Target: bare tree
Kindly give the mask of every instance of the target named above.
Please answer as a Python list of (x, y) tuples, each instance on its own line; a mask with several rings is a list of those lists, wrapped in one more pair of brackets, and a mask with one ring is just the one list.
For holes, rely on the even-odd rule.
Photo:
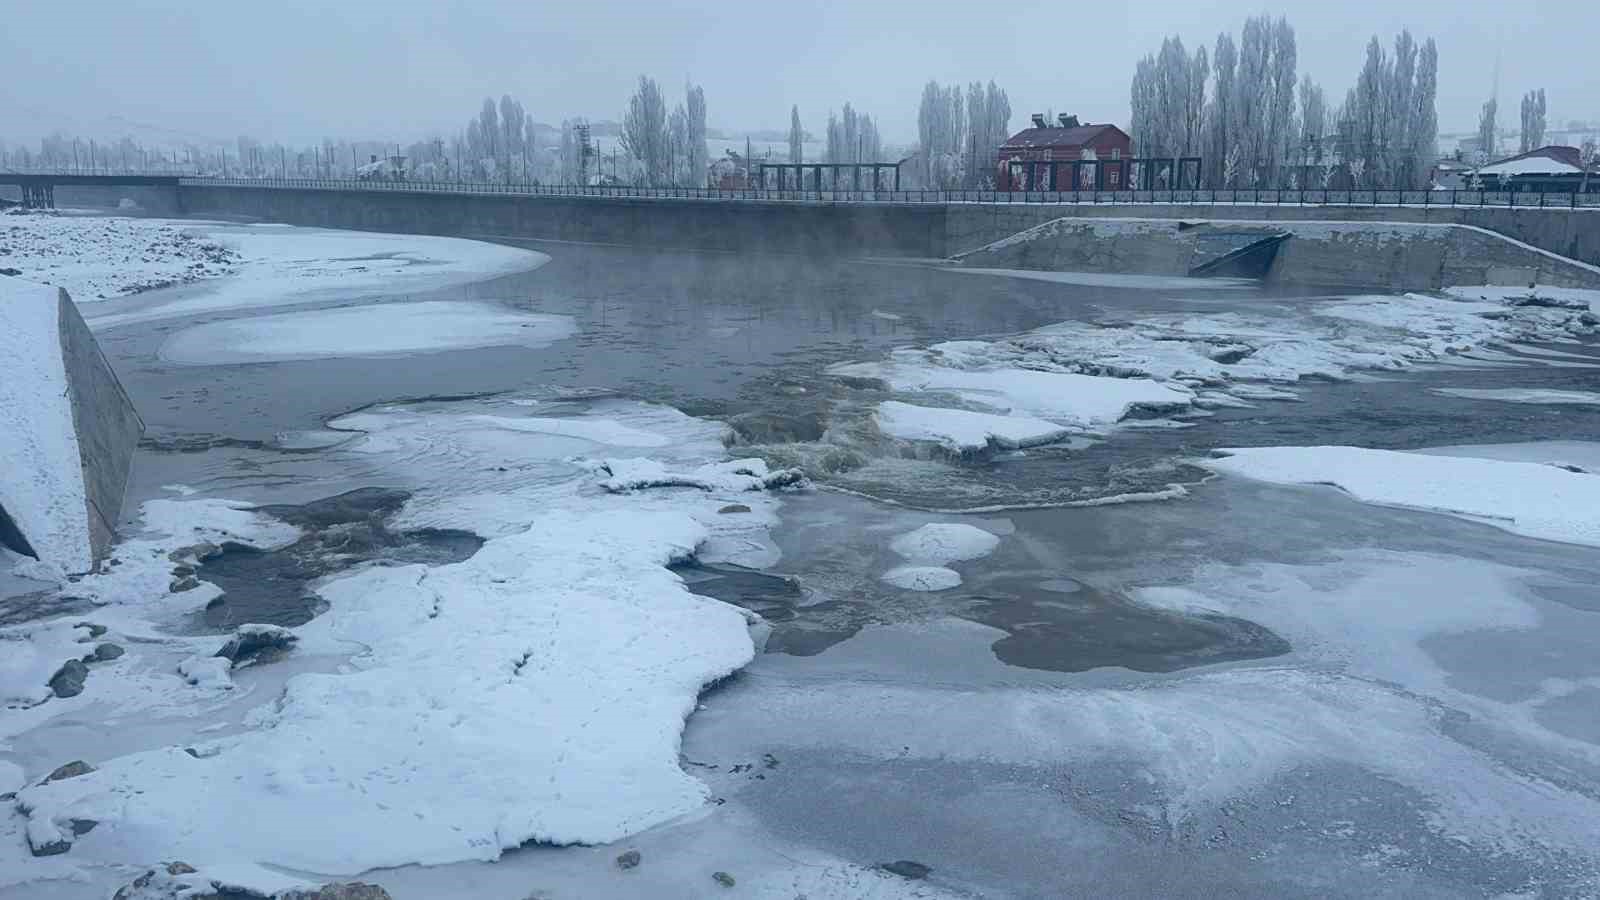
[(1218, 35), (1212, 60), (1215, 77), (1215, 85), (1206, 115), (1206, 126), (1209, 136), (1205, 143), (1211, 169), (1209, 181), (1212, 185), (1233, 186), (1232, 177), (1227, 164), (1237, 139), (1232, 130), (1234, 120), (1232, 107), (1237, 89), (1236, 81), (1237, 51), (1231, 34), (1223, 33)]
[(1323, 158), (1323, 140), (1327, 133), (1327, 113), (1325, 90), (1307, 74), (1302, 77), (1299, 88), (1300, 124), (1300, 160), (1302, 166), (1320, 166)]
[(1413, 185), (1422, 185), (1437, 154), (1437, 138), (1438, 128), (1436, 107), (1438, 54), (1434, 40), (1430, 37), (1422, 46), (1417, 66), (1416, 81), (1412, 94), (1411, 124), (1409, 134), (1412, 146), (1411, 157), (1414, 166), (1410, 180)]

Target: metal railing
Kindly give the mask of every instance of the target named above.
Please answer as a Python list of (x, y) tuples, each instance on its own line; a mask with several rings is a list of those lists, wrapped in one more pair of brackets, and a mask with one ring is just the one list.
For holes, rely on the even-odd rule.
[(975, 190), (788, 190), (618, 186), (600, 186), (333, 179), (182, 177), (181, 186), (223, 186), (283, 189), (563, 197), (838, 203), (958, 204), (963, 203), (1103, 205), (1127, 204), (1394, 207), (1491, 207), (1565, 209), (1600, 209), (1600, 192), (1562, 193), (1449, 190), (1311, 190), (1289, 189), (1014, 192)]

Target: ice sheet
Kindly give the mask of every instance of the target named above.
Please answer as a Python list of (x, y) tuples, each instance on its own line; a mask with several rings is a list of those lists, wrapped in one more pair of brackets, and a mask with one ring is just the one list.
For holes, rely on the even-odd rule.
[(837, 376), (881, 379), (896, 391), (921, 393), (936, 392), (956, 395), (966, 402), (997, 410), (1084, 428), (1101, 427), (1116, 423), (1137, 406), (1164, 408), (1188, 406), (1194, 394), (1186, 389), (1164, 385), (1147, 379), (1103, 377), (1002, 367), (978, 369), (953, 367), (938, 347), (925, 351), (912, 350), (896, 351), (889, 362), (847, 364), (831, 367), (828, 371)]
[(940, 564), (977, 559), (987, 556), (999, 546), (1000, 538), (991, 532), (963, 523), (930, 523), (893, 539), (889, 545), (893, 551), (908, 560), (919, 563)]
[(543, 347), (577, 333), (572, 317), (522, 312), (492, 303), (457, 301), (426, 301), (337, 308), (226, 320), (192, 327), (168, 337), (158, 353), (164, 360), (189, 365), (210, 365), (306, 359), (324, 357), (391, 356), (495, 346)]
[(1203, 460), (1202, 464), (1219, 471), (1280, 484), (1324, 484), (1337, 486), (1361, 501), (1428, 510), (1466, 517), (1531, 537), (1600, 546), (1600, 475), (1577, 473), (1538, 463), (1439, 456), (1342, 446), (1274, 447), (1223, 449), (1224, 458)]
[(417, 292), (538, 268), (550, 258), (534, 251), (456, 238), (296, 228), (260, 228), (172, 223), (235, 251), (240, 259), (234, 272), (187, 288), (181, 297), (158, 300), (123, 311), (90, 316), (90, 323), (97, 331), (137, 322), (190, 316), (231, 309), (289, 305), (319, 300)]
[(1489, 400), (1517, 403), (1553, 405), (1600, 405), (1600, 393), (1552, 389), (1519, 389), (1515, 388), (1497, 389), (1440, 388), (1433, 392), (1443, 395), (1468, 399)]
[(969, 411), (913, 405), (897, 401), (887, 401), (878, 405), (874, 418), (882, 434), (905, 441), (934, 443), (953, 452), (975, 452), (988, 448), (1015, 449), (1056, 442), (1071, 433), (1070, 429), (1042, 419), (1026, 416), (1004, 416)]

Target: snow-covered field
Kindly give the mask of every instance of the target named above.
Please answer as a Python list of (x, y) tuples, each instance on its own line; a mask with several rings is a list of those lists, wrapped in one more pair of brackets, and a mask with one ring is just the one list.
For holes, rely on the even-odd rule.
[(185, 223), (154, 219), (101, 216), (60, 215), (53, 212), (13, 210), (0, 218), (0, 267), (15, 269), (20, 277), (65, 288), (78, 303), (86, 303), (235, 273), (242, 262), (237, 252), (206, 235), (204, 228), (217, 223)]

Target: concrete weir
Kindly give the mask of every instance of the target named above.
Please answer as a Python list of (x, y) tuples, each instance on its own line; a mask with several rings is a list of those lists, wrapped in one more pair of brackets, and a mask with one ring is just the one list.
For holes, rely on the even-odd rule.
[(86, 572), (106, 556), (113, 541), (134, 452), (145, 426), (66, 290), (0, 276), (0, 325), (7, 332), (0, 344), (0, 426), (6, 445), (0, 449), (5, 465), (0, 474), (0, 546), (54, 564), (69, 572)]
[[(1073, 216), (1053, 219), (956, 256), (962, 264), (979, 267), (1172, 275), (1246, 275), (1284, 284), (1323, 285), (1380, 290), (1432, 290), (1451, 285), (1479, 285), (1501, 280), (1506, 271), (1518, 271), (1526, 281), (1561, 287), (1600, 288), (1600, 268), (1544, 251), (1477, 227), (1442, 223), (1251, 220), (1200, 221), (1152, 218), (1085, 218)], [(1239, 265), (1254, 250), (1254, 266)]]

